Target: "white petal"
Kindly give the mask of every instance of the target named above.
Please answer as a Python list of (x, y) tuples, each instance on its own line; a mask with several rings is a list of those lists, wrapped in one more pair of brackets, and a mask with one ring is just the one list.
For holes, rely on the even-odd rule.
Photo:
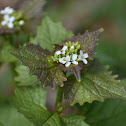
[(6, 14), (7, 13), (8, 13), (10, 9), (10, 7), (7, 7), (4, 9)]
[(14, 11), (13, 7), (12, 9), (11, 7), (8, 11), (8, 14), (12, 14)]
[(10, 22), (9, 24), (8, 22), (8, 27), (11, 28), (15, 27), (14, 26), (14, 24)]
[(78, 59), (79, 57), (79, 60), (83, 60), (82, 57), (82, 55), (79, 55)]
[(71, 62), (76, 65), (78, 65), (78, 62), (76, 61)]
[(72, 57), (72, 61), (75, 61), (77, 58), (77, 54), (73, 54)]
[(7, 24), (7, 21), (5, 20), (1, 22), (1, 25), (4, 26)]
[(80, 55), (83, 55), (83, 51), (81, 49), (80, 51)]
[(67, 67), (69, 67), (71, 63), (72, 62), (68, 62), (64, 65)]
[(63, 51), (62, 50), (62, 54), (65, 54), (67, 52)]
[(71, 49), (74, 49), (74, 46), (71, 46)]
[(5, 10), (1, 10), (0, 13), (0, 14), (4, 15), (2, 14), (6, 14)]
[(70, 56), (68, 55), (67, 54), (66, 59), (67, 62), (70, 61)]
[(24, 20), (20, 20), (22, 21), (19, 21), (19, 25), (24, 25)]
[(61, 49), (64, 51), (66, 51), (67, 47), (68, 46), (65, 46)]
[(88, 53), (85, 53), (83, 54), (84, 58), (88, 58)]
[(63, 64), (67, 63), (66, 62), (66, 57), (63, 57), (59, 59), (59, 62)]
[(12, 22), (16, 19), (15, 18), (13, 15), (12, 17), (10, 17), (9, 21)]
[(61, 53), (61, 51), (56, 51), (56, 53), (55, 51), (56, 55), (60, 55)]
[(8, 14), (6, 14), (5, 16), (4, 14), (4, 19), (7, 21), (9, 21), (10, 18)]
[(86, 65), (88, 63), (86, 59), (83, 59), (83, 61)]

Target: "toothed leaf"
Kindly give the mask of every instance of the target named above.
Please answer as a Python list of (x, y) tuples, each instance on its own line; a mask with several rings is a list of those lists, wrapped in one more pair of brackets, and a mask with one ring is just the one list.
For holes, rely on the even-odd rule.
[(104, 101), (104, 99), (109, 98), (126, 98), (126, 92), (122, 86), (120, 85), (120, 81), (115, 78), (118, 77), (110, 74), (112, 73), (108, 71), (108, 68), (100, 66), (99, 63), (97, 66), (96, 64), (91, 66), (83, 73), (81, 78), (82, 78), (81, 82), (77, 82), (77, 81), (72, 79), (72, 80), (67, 81), (65, 85), (64, 90), (66, 96), (69, 100), (70, 104), (72, 105), (76, 103), (79, 103), (81, 105), (86, 102), (92, 103), (91, 102), (95, 101), (94, 100)]
[(21, 65), (19, 66), (15, 69), (18, 74), (19, 75), (15, 77), (15, 81), (18, 82), (18, 86), (27, 86), (37, 84), (35, 85), (42, 83), (38, 80), (37, 76), (33, 75), (30, 75), (29, 72), (29, 68), (25, 66)]
[(63, 85), (63, 81), (67, 80), (66, 79), (63, 74), (62, 71), (61, 71), (54, 67), (53, 62), (54, 61), (51, 61), (49, 57), (50, 57), (50, 53), (46, 50), (44, 50), (38, 45), (30, 44), (24, 47), (21, 47), (18, 49), (14, 51), (11, 51), (11, 54), (15, 55), (23, 64), (24, 65), (29, 67), (30, 68), (30, 72), (34, 75), (36, 75), (38, 77), (42, 84), (48, 85), (52, 87), (54, 87), (58, 85)]
[(72, 35), (72, 32), (66, 31), (60, 23), (55, 23), (48, 17), (47, 17), (43, 19), (42, 24), (38, 27), (37, 32), (37, 34), (35, 38), (33, 39), (31, 39), (31, 43), (37, 44), (39, 43), (42, 48), (47, 49), (50, 51), (53, 51), (54, 47), (54, 44), (61, 44), (63, 39), (64, 40), (65, 40), (71, 37), (72, 37), (73, 33)]
[(74, 74), (75, 78), (76, 76), (77, 81), (80, 81), (81, 79), (81, 69), (85, 68), (84, 67), (83, 64), (78, 64), (80, 65), (72, 66), (68, 67), (68, 68), (63, 65), (59, 65), (57, 68), (63, 71), (69, 71)]
[(73, 115), (68, 117), (63, 118), (64, 122), (68, 125), (65, 126), (90, 126), (84, 122), (84, 117), (83, 116)]
[(18, 111), (21, 113), (28, 119), (37, 126), (66, 126), (63, 124), (65, 124), (57, 113), (52, 114), (52, 113), (49, 112), (45, 106), (46, 96), (46, 92), (40, 87), (30, 88), (28, 87), (23, 90), (22, 90), (18, 88), (16, 90), (15, 95), (13, 99), (13, 102)]
[(66, 126), (64, 122), (62, 120), (57, 113), (55, 113), (44, 123), (45, 124), (41, 126)]
[(88, 53), (90, 59), (92, 59), (91, 56), (95, 53), (94, 48), (96, 45), (96, 43), (101, 32), (103, 32), (103, 28), (97, 30), (96, 31), (90, 32), (86, 31), (88, 32), (86, 32), (82, 35), (73, 36), (72, 38), (68, 39), (65, 41), (63, 42), (69, 42), (67, 41), (76, 42), (78, 41), (79, 42), (81, 46), (81, 50), (84, 50), (82, 51)]
[(38, 87), (34, 88), (25, 88), (25, 90), (22, 90), (17, 88), (15, 92), (15, 95), (13, 99), (13, 102), (18, 111), (21, 113), (28, 119), (36, 125), (41, 126), (42, 126), (43, 123), (50, 118), (52, 114), (49, 112), (47, 110), (45, 106), (46, 94), (46, 93), (41, 87)]
[[(92, 54), (93, 54), (95, 53), (94, 48), (96, 45), (97, 39), (98, 41), (98, 36), (99, 36), (102, 31), (103, 33), (103, 28), (100, 29), (93, 32), (86, 32), (85, 34), (81, 35), (73, 36), (73, 37), (68, 39), (64, 41), (63, 40), (63, 44), (70, 41), (71, 42), (79, 42), (80, 46), (80, 49), (83, 50), (84, 53), (88, 53), (88, 57), (89, 55), (88, 59), (91, 60), (92, 60), (92, 56), (91, 58)], [(59, 69), (64, 71), (68, 71), (72, 72), (75, 76), (77, 80), (77, 81), (81, 81), (81, 69), (84, 69), (85, 67), (85, 65), (80, 63), (78, 64), (80, 65), (74, 66), (76, 65), (72, 66), (71, 66), (67, 68), (65, 66), (61, 65), (58, 66)], [(61, 46), (56, 46), (56, 50), (59, 48), (63, 47)]]

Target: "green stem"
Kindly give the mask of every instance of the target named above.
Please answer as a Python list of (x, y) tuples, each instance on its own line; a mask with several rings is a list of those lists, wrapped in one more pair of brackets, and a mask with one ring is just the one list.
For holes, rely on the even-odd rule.
[(59, 106), (62, 102), (63, 92), (61, 87), (59, 85), (57, 88), (57, 95), (55, 107), (55, 112), (59, 112)]

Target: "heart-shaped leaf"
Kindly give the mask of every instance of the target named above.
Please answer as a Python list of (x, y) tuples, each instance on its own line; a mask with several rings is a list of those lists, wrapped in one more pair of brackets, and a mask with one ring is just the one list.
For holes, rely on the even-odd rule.
[(96, 65), (91, 65), (91, 66), (87, 68), (87, 70), (83, 73), (81, 78), (82, 78), (81, 82), (75, 81), (77, 80), (72, 79), (66, 82), (64, 89), (64, 92), (66, 96), (69, 100), (70, 104), (72, 105), (76, 103), (78, 103), (82, 105), (83, 103), (88, 102), (90, 103), (94, 101), (95, 100), (104, 101), (104, 99), (109, 98), (126, 98), (126, 92), (124, 88), (120, 85), (120, 80), (116, 80), (117, 75), (111, 75), (112, 72), (107, 70), (109, 69), (108, 68), (100, 66), (98, 63), (98, 65), (94, 64)]
[(11, 54), (15, 55), (23, 64), (24, 65), (29, 67), (30, 68), (30, 72), (34, 75), (36, 75), (42, 83), (43, 84), (48, 85), (52, 87), (54, 87), (58, 85), (63, 85), (63, 81), (66, 81), (66, 79), (63, 73), (58, 69), (54, 67), (53, 62), (50, 57), (51, 56), (49, 52), (47, 50), (43, 50), (39, 45), (28, 44), (30, 45), (24, 46), (26, 47), (21, 47), (14, 51), (11, 51)]

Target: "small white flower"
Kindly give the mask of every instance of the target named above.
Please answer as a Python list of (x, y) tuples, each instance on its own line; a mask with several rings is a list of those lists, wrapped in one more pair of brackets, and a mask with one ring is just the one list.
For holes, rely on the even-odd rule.
[(13, 15), (12, 17), (10, 17), (9, 21), (12, 22), (14, 22), (15, 18)]
[(88, 58), (88, 53), (84, 53), (82, 52), (84, 51), (80, 50), (79, 60), (81, 60), (86, 64), (89, 62), (85, 59)]
[(59, 59), (59, 62), (63, 64), (64, 64), (68, 61), (66, 61), (66, 57), (63, 57)]
[(8, 22), (5, 20), (1, 22), (2, 27), (3, 26), (7, 25)]
[(63, 57), (59, 59), (59, 61), (60, 63), (65, 64), (66, 67), (69, 67), (71, 63), (70, 60), (70, 56), (68, 55), (65, 57)]
[(19, 25), (24, 25), (24, 20), (20, 20), (22, 21), (19, 21)]
[(0, 13), (1, 14), (3, 15), (6, 14), (5, 10), (1, 10)]
[(77, 54), (73, 54), (72, 57), (72, 61), (75, 61), (77, 58)]
[(76, 65), (78, 65), (78, 62), (74, 60), (78, 59), (77, 58), (77, 54), (73, 54), (72, 57), (72, 63)]
[(74, 46), (71, 46), (71, 49), (74, 49)]
[(56, 53), (55, 51), (56, 55), (60, 55), (61, 53), (61, 51), (56, 51)]
[(68, 67), (69, 67), (71, 63), (70, 60), (70, 56), (68, 54), (66, 57), (66, 62), (65, 66)]
[(67, 51), (65, 50), (69, 47), (65, 46), (61, 49), (64, 51)]
[(13, 7), (12, 9), (11, 7), (8, 12), (8, 14), (12, 14), (14, 11)]
[(0, 11), (0, 14), (4, 15), (5, 14), (9, 14), (9, 15), (13, 13), (14, 11), (14, 9), (9, 7), (4, 8), (6, 9)]
[(14, 25), (11, 21), (10, 23), (9, 21), (8, 26), (10, 29), (14, 27)]
[(66, 50), (68, 47), (66, 46), (65, 45), (62, 49), (62, 54), (65, 54)]
[(6, 15), (7, 14), (12, 14), (14, 11), (14, 9), (9, 7), (7, 7), (4, 9)]
[(76, 65), (78, 65), (78, 62), (76, 61), (71, 62)]
[(5, 15), (4, 16), (4, 20), (9, 21), (10, 19), (9, 15), (7, 14)]
[(72, 62), (68, 62), (64, 65), (67, 67), (69, 67), (71, 63)]

